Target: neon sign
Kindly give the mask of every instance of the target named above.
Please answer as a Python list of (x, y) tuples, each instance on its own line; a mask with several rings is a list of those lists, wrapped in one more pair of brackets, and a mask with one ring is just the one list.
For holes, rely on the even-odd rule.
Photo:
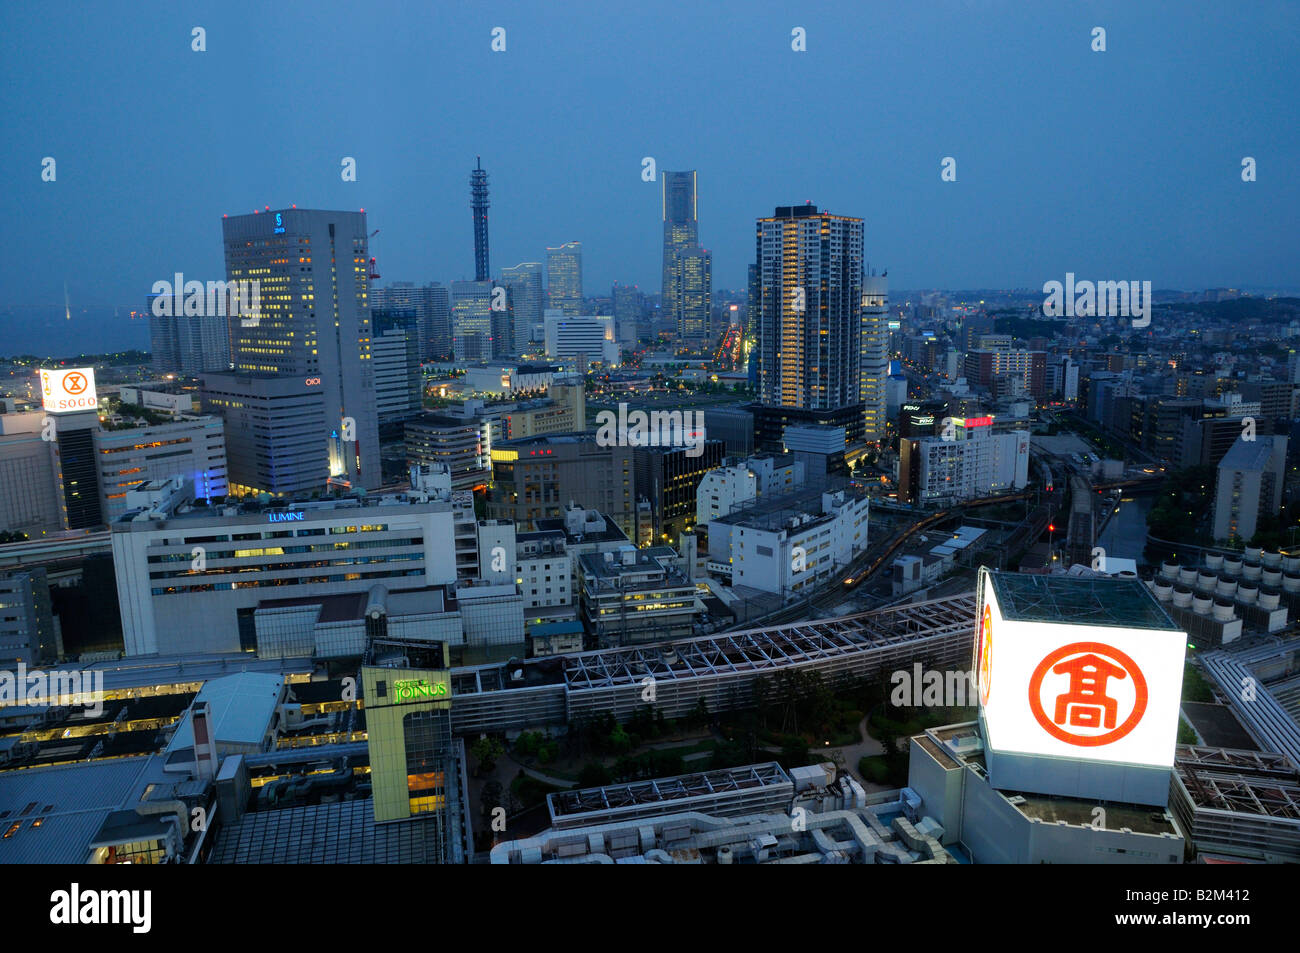
[(277, 212), (275, 215), (275, 221), (274, 234), (280, 234), (285, 233), (286, 229), (282, 221), (282, 213)]
[(401, 680), (394, 682), (394, 690), (396, 701), (401, 702), (424, 698), (434, 698), (448, 695), (448, 684), (444, 682), (432, 683), (425, 679), (413, 679), (411, 680)]
[(268, 514), (268, 522), (302, 521), (305, 517), (305, 513), (300, 511), (285, 511), (281, 512), (273, 512)]

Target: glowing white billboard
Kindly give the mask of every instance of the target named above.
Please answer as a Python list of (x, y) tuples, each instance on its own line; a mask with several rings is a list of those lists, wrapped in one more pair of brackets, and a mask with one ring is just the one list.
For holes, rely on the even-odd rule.
[(988, 574), (981, 574), (981, 616), (976, 632), (975, 661), (981, 713), (987, 733), (986, 742), (992, 751), (1149, 767), (1172, 767), (1175, 750), (1186, 640), (1185, 634), (1176, 628), (1160, 629), (1005, 619)]
[(43, 408), (49, 412), (59, 413), (92, 410), (98, 408), (93, 367), (64, 369), (39, 369), (39, 376)]

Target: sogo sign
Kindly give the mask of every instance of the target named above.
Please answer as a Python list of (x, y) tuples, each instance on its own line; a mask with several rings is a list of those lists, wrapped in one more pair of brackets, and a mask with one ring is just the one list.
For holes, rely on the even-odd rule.
[(39, 370), (39, 376), (43, 407), (46, 411), (59, 413), (97, 409), (97, 400), (93, 368)]
[(981, 597), (983, 607), (975, 646), (981, 711), (987, 730), (987, 745), (996, 751), (1155, 767), (1172, 767), (1176, 738), (1186, 637), (1182, 632), (1003, 619), (992, 585), (984, 576)]

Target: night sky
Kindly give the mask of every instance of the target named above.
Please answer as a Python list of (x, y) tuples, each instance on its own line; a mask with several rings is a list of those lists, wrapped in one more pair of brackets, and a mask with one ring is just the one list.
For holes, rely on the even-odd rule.
[[(660, 291), (660, 184), (643, 182), (641, 159), (653, 155), (660, 169), (699, 169), (701, 243), (714, 252), (714, 287), (744, 289), (756, 217), (804, 200), (866, 220), (866, 257), (899, 288), (1036, 288), (1073, 270), (1080, 278), (1151, 280), (1157, 288), (1299, 287), (1300, 143), (1295, 76), (1300, 5), (1293, 2), (1048, 3), (816, 3), (609, 3), (556, 3), (4, 3), (2, 214), (12, 240), (0, 263), (0, 308), (48, 306), (62, 313), (65, 281), (74, 305), (142, 307), (153, 282), (181, 271), (189, 278), (223, 278), (220, 216), (285, 206), (367, 209), (383, 281), (473, 278), (469, 175), (478, 154), (490, 176), (492, 269), (543, 259), (545, 245), (582, 241), (587, 295), (605, 294), (614, 280)], [(1258, 182), (1241, 181), (1242, 157), (1256, 157)], [(957, 182), (939, 179), (944, 156), (957, 159)], [(339, 177), (344, 156), (357, 159), (357, 182)], [(1106, 53), (1091, 50), (1093, 26), (1106, 28)], [(506, 52), (489, 49), (495, 26), (506, 28)], [(206, 53), (191, 50), (194, 26), (206, 28)], [(45, 155), (57, 160), (55, 183), (40, 179)], [(807, 52), (790, 49), (794, 27), (806, 29)]]

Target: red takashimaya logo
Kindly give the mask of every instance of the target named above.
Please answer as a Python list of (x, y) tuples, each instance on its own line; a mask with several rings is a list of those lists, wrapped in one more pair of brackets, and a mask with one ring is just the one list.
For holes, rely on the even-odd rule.
[(1148, 686), (1142, 671), (1128, 655), (1112, 646), (1099, 642), (1076, 642), (1060, 647), (1046, 656), (1035, 669), (1029, 683), (1029, 703), (1036, 720), (1053, 737), (1069, 744), (1088, 747), (1110, 744), (1128, 735), (1144, 716), (1148, 699)]

